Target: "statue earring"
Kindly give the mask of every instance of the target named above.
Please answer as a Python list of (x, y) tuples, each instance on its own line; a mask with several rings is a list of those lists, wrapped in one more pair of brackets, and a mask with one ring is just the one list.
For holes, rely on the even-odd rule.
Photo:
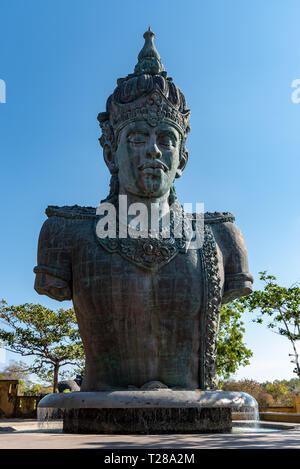
[(119, 169), (115, 163), (110, 163), (109, 169), (110, 169), (111, 174), (115, 174), (118, 173)]

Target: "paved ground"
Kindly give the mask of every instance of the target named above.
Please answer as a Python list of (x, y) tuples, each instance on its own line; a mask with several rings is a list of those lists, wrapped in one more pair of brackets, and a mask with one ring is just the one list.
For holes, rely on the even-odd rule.
[(300, 449), (300, 424), (296, 425), (285, 424), (285, 429), (277, 433), (203, 434), (194, 435), (89, 435), (62, 434), (58, 428), (56, 432), (38, 429), (36, 421), (1, 420), (0, 425), (0, 449), (80, 449), (84, 448), (95, 449), (162, 449), (199, 449), (222, 449), (226, 448), (255, 449)]

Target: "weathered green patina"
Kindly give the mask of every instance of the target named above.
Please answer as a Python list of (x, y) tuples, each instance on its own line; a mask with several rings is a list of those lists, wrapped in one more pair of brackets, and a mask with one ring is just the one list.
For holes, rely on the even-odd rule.
[[(118, 213), (120, 196), (127, 196), (127, 208), (141, 202), (149, 211), (153, 203), (157, 207), (160, 223), (170, 215), (171, 225), (169, 236), (164, 236), (161, 229), (156, 237), (137, 229), (137, 236), (121, 237), (122, 221), (119, 217), (116, 222), (116, 237), (98, 237), (97, 224), (101, 216), (93, 207), (47, 207), (48, 218), (40, 233), (35, 289), (41, 294), (45, 294), (60, 301), (72, 299), (77, 317), (86, 355), (86, 369), (81, 391), (103, 391), (112, 389), (169, 387), (175, 389), (216, 389), (216, 344), (221, 303), (251, 293), (252, 277), (248, 272), (247, 254), (243, 238), (230, 213), (206, 213), (204, 217), (203, 244), (197, 249), (189, 249), (189, 237), (178, 238), (175, 233), (176, 226), (182, 221), (182, 209), (177, 198), (173, 182), (182, 174), (188, 159), (185, 143), (189, 129), (189, 111), (183, 94), (167, 74), (153, 43), (154, 34), (149, 30), (144, 34), (145, 44), (139, 55), (134, 73), (118, 81), (118, 86), (108, 99), (105, 112), (99, 114), (98, 118), (102, 131), (101, 142), (105, 161), (111, 174), (110, 193), (103, 203), (112, 203)], [(129, 211), (125, 221), (126, 228), (133, 218)], [(192, 227), (196, 222), (196, 215), (189, 217)], [(149, 229), (152, 222), (149, 217)]]

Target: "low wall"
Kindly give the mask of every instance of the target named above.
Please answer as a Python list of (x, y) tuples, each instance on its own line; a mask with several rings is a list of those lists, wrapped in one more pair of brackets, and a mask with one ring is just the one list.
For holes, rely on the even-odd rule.
[(300, 396), (293, 396), (293, 407), (273, 407), (261, 408), (259, 414), (261, 420), (274, 421), (278, 421), (296, 423), (300, 423)]
[(18, 380), (0, 380), (0, 418), (37, 418), (37, 406), (39, 402), (45, 395), (33, 396), (18, 396)]
[(299, 413), (300, 413), (300, 396), (296, 396), (294, 397), (293, 398), (293, 406), (296, 412)]
[(271, 412), (259, 412), (260, 420), (269, 421), (283, 422), (296, 423), (300, 423), (300, 413), (293, 413), (287, 412), (289, 413)]
[(277, 406), (275, 407), (271, 407), (259, 408), (259, 411), (263, 413), (266, 412), (286, 413), (295, 413), (295, 411), (294, 407), (281, 407)]
[(259, 408), (260, 413), (261, 412), (270, 412), (289, 413), (300, 413), (300, 396), (294, 396), (292, 399), (292, 406), (285, 406), (287, 407), (282, 406), (278, 406)]
[(37, 406), (39, 402), (44, 396), (45, 395), (40, 395), (38, 396), (17, 396), (16, 400), (15, 417), (18, 418), (36, 418), (37, 416)]
[(10, 379), (5, 380), (1, 379), (0, 382), (0, 418), (14, 416), (16, 409), (16, 400), (19, 380), (8, 380)]

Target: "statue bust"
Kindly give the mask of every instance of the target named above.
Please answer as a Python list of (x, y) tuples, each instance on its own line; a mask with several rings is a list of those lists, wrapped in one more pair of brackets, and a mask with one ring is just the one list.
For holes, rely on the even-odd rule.
[[(241, 233), (234, 223), (234, 216), (227, 212), (204, 213), (202, 242), (197, 249), (189, 249), (191, 240), (187, 234), (177, 238), (176, 229), (185, 217), (195, 226), (197, 214), (185, 215), (176, 195), (174, 180), (182, 175), (188, 159), (188, 153), (185, 146), (189, 127), (190, 112), (187, 108), (185, 97), (165, 71), (153, 42), (154, 34), (150, 29), (144, 34), (145, 44), (141, 51), (133, 74), (118, 80), (116, 89), (107, 101), (106, 111), (97, 116), (103, 133), (100, 139), (106, 164), (111, 174), (110, 193), (98, 208), (74, 206), (70, 207), (49, 206), (46, 211), (48, 217), (41, 230), (38, 249), (38, 265), (33, 269), (36, 275), (35, 290), (59, 301), (68, 300), (73, 301), (86, 356), (86, 366), (81, 391), (100, 391), (165, 387), (173, 389), (213, 389), (217, 388), (216, 371), (216, 345), (221, 304), (250, 293), (253, 279), (249, 273), (246, 249)], [(100, 236), (97, 230), (106, 213), (102, 208), (109, 204), (114, 208), (117, 214), (113, 236)], [(136, 204), (143, 205), (148, 213), (155, 206), (158, 222), (154, 230), (153, 218), (148, 215), (146, 228), (134, 223), (132, 208)], [(118, 215), (121, 203), (126, 205), (126, 217)], [(170, 219), (169, 231), (163, 231), (163, 221)]]

